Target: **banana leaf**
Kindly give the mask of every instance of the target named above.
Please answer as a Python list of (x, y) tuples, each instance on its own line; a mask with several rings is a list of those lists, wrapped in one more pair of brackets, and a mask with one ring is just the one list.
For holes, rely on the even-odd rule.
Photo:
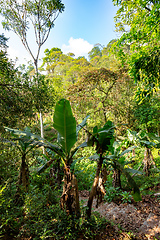
[(62, 147), (66, 155), (69, 155), (71, 149), (75, 143), (77, 139), (76, 128), (76, 121), (74, 117), (73, 116), (71, 108), (69, 101), (65, 99), (61, 99), (56, 105), (53, 119), (54, 123), (53, 124), (54, 128), (58, 131), (59, 135), (58, 141)]
[(141, 201), (142, 199), (141, 197), (139, 188), (134, 180), (129, 173), (127, 169), (126, 169), (120, 164), (116, 161), (116, 163), (119, 167), (122, 173), (125, 175), (130, 186), (133, 190), (133, 191), (132, 195), (135, 201)]
[(45, 164), (38, 168), (37, 173), (40, 174), (46, 170), (48, 168), (49, 168), (52, 163), (56, 160), (58, 159), (54, 158), (50, 160), (45, 163)]
[(143, 172), (139, 171), (135, 169), (127, 168), (125, 168), (126, 171), (131, 173), (136, 174), (143, 175)]
[(39, 136), (38, 135), (31, 133), (31, 132), (29, 128), (25, 128), (24, 131), (18, 130), (19, 129), (14, 129), (6, 127), (4, 127), (6, 131), (7, 131), (13, 134), (13, 135), (17, 135), (21, 138), (27, 137), (25, 138), (30, 139), (44, 140)]
[(37, 142), (36, 145), (36, 147), (43, 147), (51, 150), (58, 154), (59, 156), (63, 158), (64, 156), (64, 154), (62, 150), (59, 146), (52, 144), (48, 142), (47, 143), (41, 142)]
[(77, 125), (76, 130), (77, 138), (78, 136), (78, 134), (81, 129), (86, 125), (87, 121), (88, 117), (89, 119), (89, 114), (81, 123)]
[(132, 146), (128, 148), (121, 152), (119, 156), (123, 156), (123, 155), (128, 153), (134, 149), (138, 147), (135, 146)]
[(88, 147), (88, 146), (87, 142), (83, 142), (82, 144), (77, 147), (72, 151), (71, 150), (70, 159), (73, 158), (77, 151), (81, 148), (83, 148)]
[(93, 160), (95, 161), (99, 159), (101, 157), (97, 154), (93, 155), (89, 157), (88, 158), (88, 159)]

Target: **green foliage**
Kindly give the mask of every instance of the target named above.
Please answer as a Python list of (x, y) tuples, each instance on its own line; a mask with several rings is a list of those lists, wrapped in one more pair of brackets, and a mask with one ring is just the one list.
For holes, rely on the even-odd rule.
[[(7, 235), (9, 237), (14, 237), (14, 235), (17, 235), (22, 224), (23, 218), (22, 216), (23, 210), (22, 206), (17, 206), (15, 203), (14, 194), (15, 196), (16, 189), (13, 183), (9, 184), (8, 183), (5, 189), (4, 188), (0, 197), (0, 205), (1, 217), (0, 221), (1, 227), (0, 232), (0, 236), (5, 238), (6, 236), (4, 235)], [(7, 202), (6, 200), (7, 198)]]
[(102, 55), (101, 51), (100, 46), (97, 45), (96, 47), (96, 44), (88, 54), (89, 60), (91, 61), (94, 57), (99, 56), (101, 57)]
[(131, 203), (131, 200), (132, 196), (129, 192), (125, 191), (121, 193), (122, 199), (122, 203), (127, 203), (127, 202)]
[(0, 185), (4, 186), (5, 182), (9, 180), (10, 181), (14, 181), (15, 183), (18, 179), (17, 178), (17, 168), (19, 165), (20, 161), (20, 157), (16, 148), (5, 143), (1, 142), (0, 151), (0, 164), (1, 168), (0, 169)]
[[(120, 48), (118, 54), (122, 61), (122, 63), (127, 63), (130, 70), (130, 74), (138, 84), (139, 88), (139, 93), (141, 90), (141, 100), (145, 99), (148, 96), (152, 96), (154, 92), (159, 89), (159, 39), (159, 1), (141, 1), (137, 0), (131, 1), (119, 1), (113, 0), (113, 3), (119, 7), (115, 18), (117, 31), (124, 33), (115, 45)], [(129, 50), (130, 54), (125, 51), (125, 46), (129, 46)], [(117, 48), (114, 49), (117, 51)]]
[[(23, 194), (23, 206), (16, 203), (15, 198), (15, 190), (14, 183), (11, 183), (3, 193), (2, 198), (0, 198), (0, 208), (2, 215), (1, 221), (1, 228), (0, 235), (8, 238), (11, 237), (28, 237), (32, 236), (37, 238), (37, 239), (41, 236), (45, 236), (46, 232), (52, 225), (52, 220), (54, 217), (55, 213), (60, 211), (58, 206), (56, 206), (57, 200), (57, 191), (52, 189), (49, 185), (49, 181), (44, 185), (44, 181), (40, 188), (36, 186), (32, 186), (32, 181), (31, 184), (31, 191), (27, 194)], [(8, 199), (8, 201), (5, 200)]]
[(29, 118), (34, 116), (33, 115), (33, 110), (32, 93), (29, 86), (29, 83), (22, 81), (16, 77), (17, 70), (15, 69), (13, 63), (8, 60), (7, 55), (5, 52), (1, 51), (0, 54), (0, 106), (1, 110), (0, 117), (0, 125), (3, 126), (3, 125), (14, 126), (19, 120), (20, 119), (24, 119), (24, 117), (28, 116)]
[[(92, 184), (94, 180), (96, 169), (96, 162), (85, 158), (84, 159), (77, 161), (75, 167), (74, 166), (74, 171), (78, 181), (78, 184), (79, 190), (90, 190)], [(87, 154), (86, 150), (82, 152), (84, 155)]]
[(104, 158), (110, 162), (106, 161), (107, 166), (108, 165), (110, 164), (113, 168), (115, 170), (119, 170), (126, 178), (128, 182), (128, 183), (133, 190), (132, 194), (135, 201), (140, 201), (141, 199), (140, 191), (138, 186), (135, 181), (130, 174), (131, 173), (135, 173), (142, 174), (141, 172), (134, 170), (130, 168), (126, 168), (125, 165), (130, 163), (127, 161), (126, 161), (124, 156), (127, 152), (128, 153), (136, 147), (134, 146), (130, 147), (124, 150), (122, 150), (122, 146), (124, 145), (124, 142), (120, 143), (116, 142), (114, 142), (112, 151), (112, 155), (108, 155)]
[(115, 188), (111, 186), (109, 187), (107, 187), (105, 188), (106, 192), (106, 196), (105, 194), (104, 199), (108, 202), (116, 201), (120, 195), (121, 191), (119, 188), (120, 187)]
[[(150, 100), (148, 99), (141, 101), (142, 97), (141, 93), (141, 89), (139, 93), (138, 89), (136, 95), (137, 101), (135, 104), (134, 110), (135, 128), (137, 129), (146, 130), (153, 133), (154, 132), (156, 133), (159, 127), (160, 122), (159, 121), (160, 117), (158, 109), (159, 109), (159, 99), (158, 94), (151, 98)], [(137, 103), (138, 101), (138, 105)]]
[[(2, 184), (0, 194), (0, 210), (2, 213), (2, 217), (0, 221), (2, 227), (0, 231), (1, 236), (6, 237), (24, 238), (31, 237), (35, 239), (44, 239), (49, 238), (60, 239), (65, 237), (65, 239), (73, 239), (84, 238), (95, 239), (100, 233), (105, 226), (106, 220), (100, 218), (97, 214), (93, 214), (90, 220), (86, 219), (84, 214), (85, 210), (82, 206), (82, 216), (78, 219), (73, 216), (67, 216), (60, 208), (58, 202), (62, 190), (57, 190), (57, 186), (55, 182), (51, 184), (49, 172), (50, 168), (46, 168), (46, 171), (38, 175), (33, 171), (36, 167), (44, 165), (51, 158), (39, 156), (39, 159), (30, 170), (31, 178), (30, 188), (28, 193), (23, 193), (19, 202), (15, 202), (16, 190), (15, 177), (6, 182), (5, 178), (12, 176), (18, 171), (18, 165), (10, 175), (3, 175)], [(75, 120), (73, 116), (69, 102), (63, 99), (58, 102), (58, 108), (55, 109), (55, 114), (59, 114), (56, 120), (56, 128), (58, 123), (63, 124), (63, 127), (59, 129), (64, 142), (65, 136), (70, 142), (70, 135), (66, 135), (68, 130), (64, 123), (70, 123), (74, 130), (72, 135), (74, 140), (70, 146), (70, 150), (64, 156), (66, 144), (60, 146), (61, 140), (58, 145), (47, 142), (41, 142), (41, 138), (34, 134), (28, 129), (23, 131), (6, 128), (14, 134), (15, 141), (21, 141), (21, 148), (29, 153), (35, 146), (44, 146), (50, 149), (55, 150), (55, 154), (49, 154), (54, 159), (55, 155), (60, 155), (65, 161), (67, 155), (72, 156), (71, 167), (76, 176), (80, 190), (89, 190), (94, 179), (96, 168), (97, 160), (100, 156), (93, 157), (94, 152), (101, 153), (111, 151), (112, 155), (107, 154), (106, 158), (103, 164), (107, 162), (110, 166), (114, 167), (113, 161), (116, 162), (116, 167), (120, 169), (127, 177), (134, 191), (133, 195), (135, 200), (139, 200), (139, 193), (134, 181), (131, 178), (130, 174), (141, 173), (125, 166), (127, 165), (132, 166), (134, 165), (139, 166), (140, 161), (135, 163), (126, 160), (125, 155), (129, 153), (135, 146), (125, 149), (129, 142), (118, 143), (113, 145), (114, 125), (109, 121), (101, 128), (95, 127), (90, 138), (90, 144), (95, 143), (95, 148), (86, 148), (82, 152), (78, 152), (75, 159), (75, 154), (80, 147), (76, 147), (73, 151), (71, 149), (77, 140), (79, 131), (85, 126), (88, 116), (76, 127)], [(109, 202), (113, 201), (128, 202), (132, 201), (131, 194), (128, 190), (124, 191), (112, 187), (112, 173), (111, 170), (107, 179), (105, 200)], [(139, 175), (135, 175), (135, 180), (143, 193), (152, 193), (151, 188), (159, 183), (159, 173), (153, 172), (149, 178)], [(141, 154), (142, 149), (136, 149), (137, 158), (142, 157)], [(157, 167), (159, 163), (158, 153), (156, 151)], [(147, 139), (143, 139), (143, 143), (147, 144)], [(144, 132), (139, 137), (145, 137)], [(123, 187), (125, 182), (122, 177)], [(111, 144), (113, 148), (107, 147)], [(154, 141), (159, 141), (156, 137)], [(70, 121), (66, 120), (69, 116)], [(3, 154), (8, 156), (6, 152)], [(18, 162), (20, 160), (17, 155)], [(5, 199), (11, 199), (8, 201)], [(12, 144), (11, 151), (13, 146)]]
[[(1, 14), (5, 19), (2, 24), (4, 28), (8, 30), (12, 30), (22, 39), (26, 37), (26, 33), (29, 27), (29, 23), (31, 20), (31, 22), (35, 27), (35, 33), (37, 37), (39, 32), (43, 32), (42, 37), (43, 38), (37, 38), (37, 42), (41, 41), (40, 42), (40, 44), (43, 44), (46, 40), (48, 33), (50, 30), (54, 25), (55, 17), (56, 19), (55, 13), (58, 13), (63, 11), (64, 10), (64, 6), (61, 2), (60, 0), (52, 1), (47, 1), (43, 0), (38, 3), (38, 5), (36, 1), (25, 1), (25, 3), (20, 3), (19, 1), (15, 1), (10, 4), (10, 1), (5, 1), (1, 0), (0, 2), (1, 8)], [(26, 43), (24, 40), (23, 44), (26, 45)], [(39, 24), (35, 23), (39, 22)]]
[(104, 197), (105, 201), (110, 202), (118, 202), (127, 203), (131, 203), (132, 197), (131, 193), (126, 191), (121, 190), (119, 187), (115, 188), (109, 185), (109, 181), (105, 186), (106, 194)]
[[(57, 197), (59, 194), (56, 189), (51, 188), (47, 179), (44, 184), (43, 177), (45, 176), (39, 176), (39, 179), (33, 175), (33, 178), (37, 180), (31, 181), (31, 188), (29, 192), (23, 196), (24, 205), (22, 206), (15, 204), (15, 200), (14, 196), (15, 192), (14, 183), (12, 183), (9, 188), (9, 184), (2, 192), (2, 196), (0, 199), (1, 222), (0, 236), (3, 238), (27, 238), (31, 237), (35, 239), (44, 239), (49, 238), (60, 239), (64, 238), (69, 240), (73, 239), (77, 239), (79, 237), (94, 239), (101, 231), (105, 226), (107, 221), (103, 219), (95, 212), (89, 221), (83, 216), (78, 219), (72, 216), (68, 216), (62, 211), (57, 203), (59, 199)], [(43, 184), (40, 184), (41, 180)], [(6, 199), (10, 199), (7, 202)]]
[(155, 136), (155, 134), (149, 133), (148, 133), (145, 131), (144, 130), (137, 133), (136, 131), (132, 131), (129, 129), (128, 128), (127, 133), (129, 141), (133, 143), (137, 146), (151, 148), (156, 147), (156, 143), (157, 145), (160, 141), (160, 138)]
[[(38, 135), (32, 134), (30, 129), (27, 126), (24, 130), (24, 131), (19, 130), (6, 127), (5, 128), (6, 131), (11, 133), (12, 136), (11, 141), (9, 140), (2, 139), (2, 141), (10, 143), (18, 148), (21, 154), (24, 155), (28, 154), (33, 148), (38, 147), (41, 142), (40, 140), (42, 140)], [(16, 143), (16, 142), (18, 142), (17, 146)], [(18, 134), (18, 138), (17, 136)]]
[(5, 37), (3, 33), (0, 35), (0, 47), (1, 51), (5, 52), (6, 48), (8, 47), (7, 44), (8, 39)]
[(105, 125), (101, 128), (99, 130), (97, 126), (93, 128), (93, 133), (90, 139), (89, 140), (88, 145), (92, 144), (92, 146), (95, 142), (96, 146), (96, 152), (101, 154), (107, 151), (107, 150), (110, 151), (112, 150), (110, 149), (114, 141), (114, 129), (115, 127), (111, 121), (107, 121)]
[[(155, 191), (159, 183), (159, 172), (160, 160), (157, 149), (155, 157), (155, 168), (151, 170), (151, 175), (147, 178), (138, 170), (143, 159), (143, 151), (146, 146), (151, 148), (155, 151), (154, 147), (159, 147), (159, 138), (143, 131), (137, 133), (132, 130), (147, 130), (155, 133), (159, 128), (159, 40), (159, 31), (158, 27), (159, 17), (157, 10), (159, 6), (157, 2), (133, 0), (129, 1), (113, 0), (119, 7), (116, 18), (116, 26), (121, 31), (128, 30), (119, 40), (113, 40), (105, 47), (96, 44), (89, 54), (90, 63), (84, 57), (75, 59), (73, 53), (66, 55), (58, 48), (46, 49), (41, 69), (47, 72), (46, 76), (38, 75), (38, 67), (37, 63), (39, 54), (35, 57), (31, 54), (26, 38), (29, 27), (29, 21), (32, 19), (38, 37), (37, 42), (39, 51), (42, 45), (47, 39), (50, 30), (54, 25), (54, 21), (60, 12), (64, 11), (64, 5), (59, 1), (40, 1), (37, 6), (37, 1), (13, 1), (11, 6), (10, 1), (0, 0), (1, 15), (5, 18), (3, 24), (4, 28), (13, 30), (22, 39), (26, 39), (23, 43), (33, 58), (36, 70), (31, 63), (27, 67), (23, 65), (17, 70), (9, 60), (6, 53), (7, 47), (7, 39), (0, 34), (0, 46), (1, 50), (0, 59), (0, 104), (1, 110), (0, 119), (1, 125), (6, 125), (9, 132), (14, 134), (13, 138), (9, 140), (7, 134), (0, 148), (0, 200), (1, 224), (0, 233), (2, 238), (23, 238), (44, 239), (50, 238), (57, 239), (95, 239), (107, 222), (94, 213), (90, 220), (85, 218), (85, 210), (82, 206), (82, 216), (78, 219), (73, 216), (68, 216), (59, 208), (58, 201), (62, 190), (57, 190), (56, 176), (51, 176), (51, 166), (56, 166), (62, 159), (63, 165), (68, 164), (76, 176), (80, 190), (89, 190), (94, 180), (99, 155), (106, 153), (102, 164), (108, 167), (109, 174), (107, 179), (105, 199), (109, 202), (114, 201), (131, 202), (131, 187), (133, 190), (132, 195), (136, 201), (140, 199), (139, 188), (143, 194), (151, 194)], [(46, 140), (40, 138), (27, 129), (23, 131), (11, 129), (17, 122), (21, 126), (23, 119), (27, 120), (38, 110), (49, 111), (62, 96), (67, 96), (71, 101), (75, 118), (81, 123), (77, 126), (68, 100), (62, 99), (57, 103), (54, 114), (54, 125), (50, 121), (45, 124), (46, 134)], [(21, 192), (20, 202), (16, 202), (16, 183), (21, 160), (20, 155), (27, 154), (27, 161), (30, 167), (31, 182), (28, 193)], [(129, 130), (127, 144), (113, 144), (114, 126), (112, 122), (128, 124), (132, 131)], [(125, 191), (112, 187), (112, 175), (114, 168), (122, 173), (121, 181)], [(134, 162), (124, 156), (136, 147), (128, 147), (131, 142), (138, 146)], [(88, 130), (82, 132), (82, 139), (78, 138), (78, 133), (86, 124), (88, 118), (87, 114), (91, 115)], [(46, 148), (46, 157), (35, 150), (32, 155), (32, 149), (42, 146)], [(116, 129), (117, 139), (122, 138), (125, 126), (121, 126), (121, 130)], [(88, 142), (80, 143), (87, 138), (86, 133), (93, 129)], [(50, 143), (56, 139), (56, 131), (52, 129), (52, 124), (58, 132), (57, 144)], [(76, 152), (81, 148), (94, 145), (95, 149), (91, 148)], [(110, 51), (116, 46), (114, 54)], [(38, 167), (40, 175), (36, 174)], [(129, 78), (128, 73), (135, 81)], [(127, 178), (130, 187), (126, 183)]]
[(62, 146), (66, 154), (68, 155), (71, 149), (75, 143), (76, 141), (77, 136), (76, 133), (76, 121), (72, 114), (72, 110), (71, 109), (70, 104), (67, 100), (63, 99), (60, 101), (59, 101), (55, 108), (54, 119), (54, 125), (53, 123), (54, 128), (58, 131), (59, 135), (59, 142)]
[[(87, 117), (83, 120), (81, 124), (79, 124), (76, 128), (76, 121), (74, 117), (73, 116), (71, 108), (69, 101), (65, 99), (61, 99), (56, 105), (56, 106), (53, 119), (54, 119), (54, 123), (53, 124), (54, 128), (58, 131), (58, 136), (57, 140), (60, 147), (61, 148), (54, 146), (54, 149), (50, 143), (49, 144), (49, 148), (50, 148), (61, 156), (67, 165), (70, 166), (73, 160), (73, 157), (78, 150), (79, 148), (83, 148), (88, 146), (86, 142), (83, 143), (79, 146), (75, 148), (71, 151), (72, 146), (73, 147), (77, 140), (79, 130), (83, 128), (86, 124)], [(57, 150), (61, 150), (58, 153)]]

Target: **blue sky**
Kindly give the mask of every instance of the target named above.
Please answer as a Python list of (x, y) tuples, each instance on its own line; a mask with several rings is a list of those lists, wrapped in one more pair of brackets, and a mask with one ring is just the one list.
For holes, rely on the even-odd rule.
[[(99, 43), (105, 47), (111, 39), (118, 38), (118, 34), (115, 32), (114, 21), (114, 17), (116, 13), (117, 9), (113, 4), (111, 0), (62, 0), (65, 6), (64, 12), (59, 15), (55, 22), (55, 26), (51, 31), (50, 35), (48, 39), (44, 45), (41, 50), (40, 57), (42, 58), (44, 55), (44, 51), (46, 48), (50, 49), (53, 47), (57, 47), (61, 48), (64, 53), (70, 52), (74, 53), (76, 57), (81, 56), (87, 57), (87, 53), (93, 48), (94, 44)], [(29, 55), (24, 48), (20, 40), (15, 33), (9, 32), (4, 31), (0, 24), (0, 32), (5, 34), (6, 37), (10, 37), (8, 44), (9, 46), (9, 54), (13, 60), (17, 56), (19, 60), (19, 63), (25, 63), (25, 59), (27, 60), (31, 59)], [(34, 40), (33, 33), (28, 34), (29, 39), (29, 43), (36, 54), (36, 47), (34, 44)]]

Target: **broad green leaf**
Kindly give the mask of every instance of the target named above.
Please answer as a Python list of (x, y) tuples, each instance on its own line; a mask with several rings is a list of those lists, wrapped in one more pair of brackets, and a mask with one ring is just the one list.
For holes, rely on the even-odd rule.
[(75, 143), (77, 138), (76, 129), (76, 121), (74, 117), (73, 116), (71, 108), (69, 101), (65, 99), (61, 99), (56, 105), (53, 119), (54, 123), (53, 124), (54, 128), (58, 131), (59, 135), (59, 142), (63, 148), (63, 149), (65, 152), (65, 154), (69, 155), (71, 149)]
[(137, 173), (135, 174), (143, 175), (143, 172), (133, 169), (129, 168), (125, 168), (126, 171), (134, 174)]
[(134, 149), (136, 148), (136, 146), (132, 146), (128, 148), (122, 152), (121, 153), (119, 156), (123, 156), (124, 154), (128, 153)]
[(46, 143), (42, 142), (38, 142), (37, 140), (36, 147), (43, 147), (49, 149), (53, 151), (63, 158), (64, 156), (64, 155), (61, 148), (59, 146), (52, 144), (48, 142)]
[(76, 130), (77, 138), (78, 136), (78, 134), (81, 129), (86, 125), (87, 121), (88, 117), (89, 119), (89, 114), (81, 123), (77, 125)]
[(134, 180), (130, 175), (128, 171), (120, 164), (117, 162), (115, 163), (118, 165), (122, 172), (126, 177), (129, 184), (133, 190), (133, 194), (132, 194), (135, 201), (141, 201), (142, 199), (141, 197), (139, 188)]
[(142, 201), (142, 200), (141, 196), (139, 192), (134, 192), (132, 193), (131, 193), (133, 197), (136, 202), (141, 201)]
[(29, 139), (36, 139), (41, 140), (43, 139), (39, 136), (32, 133), (31, 132), (29, 128), (25, 128), (25, 131), (17, 130), (19, 129), (14, 129), (6, 127), (4, 127), (6, 131), (13, 133), (14, 135), (18, 135), (20, 137), (24, 138), (25, 137)]
[(142, 143), (148, 146), (148, 147), (151, 146), (155, 146), (156, 144), (155, 143), (143, 140), (141, 140), (141, 144)]
[(85, 158), (83, 157), (76, 159), (72, 162), (71, 166), (71, 170), (74, 170), (74, 168), (77, 162), (81, 161), (81, 160)]
[(104, 158), (107, 159), (113, 160), (117, 158), (117, 156), (115, 155), (108, 155)]
[(101, 157), (97, 154), (93, 155), (88, 158), (91, 160), (96, 160), (100, 158)]
[(104, 124), (103, 128), (99, 129), (100, 130), (96, 129), (94, 130), (98, 131), (96, 135), (97, 135), (96, 137), (98, 141), (97, 146), (97, 151), (99, 154), (99, 151), (105, 152), (107, 149), (108, 151), (110, 144), (111, 146), (114, 139), (114, 128), (116, 127), (112, 125), (114, 124), (110, 121), (107, 121), (105, 125)]
[(45, 164), (38, 168), (37, 173), (38, 171), (38, 175), (39, 174), (43, 172), (48, 168), (49, 168), (52, 163), (58, 159), (56, 158), (54, 158), (50, 160), (45, 163)]
[(85, 142), (83, 143), (74, 149), (71, 153), (70, 158), (74, 158), (73, 157), (80, 148), (88, 147), (88, 146), (87, 142)]

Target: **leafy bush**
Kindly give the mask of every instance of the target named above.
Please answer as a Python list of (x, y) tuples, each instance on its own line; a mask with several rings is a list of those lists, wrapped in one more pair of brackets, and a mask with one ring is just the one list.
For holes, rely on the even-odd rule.
[(129, 192), (125, 191), (124, 191), (119, 195), (121, 195), (122, 199), (121, 197), (122, 203), (129, 203), (127, 202), (131, 203), (132, 196)]
[(131, 202), (132, 196), (130, 193), (131, 192), (124, 191), (119, 188), (120, 187), (115, 188), (111, 186), (109, 187), (105, 187), (106, 192), (106, 196), (105, 194), (104, 199), (108, 202), (116, 201), (119, 200), (123, 203)]
[(78, 184), (79, 190), (90, 190), (90, 188), (93, 182), (95, 176), (96, 166), (96, 162), (94, 162), (88, 159), (84, 158), (75, 164), (74, 170), (78, 181)]
[(31, 238), (36, 240), (49, 238), (57, 240), (58, 239), (67, 239), (69, 240), (81, 238), (82, 239), (95, 239), (95, 236), (100, 234), (101, 230), (106, 227), (106, 220), (101, 218), (96, 212), (90, 219), (86, 219), (84, 214), (78, 219), (72, 216), (68, 216), (65, 212), (60, 209), (59, 203), (59, 197), (61, 193), (55, 189), (52, 189), (47, 182), (47, 180), (42, 184), (45, 174), (37, 178), (37, 183), (35, 180), (35, 176), (34, 176), (30, 186), (29, 192), (24, 194), (21, 202), (15, 202), (16, 187), (14, 184), (8, 185), (2, 189), (0, 199), (0, 206), (1, 218), (0, 222), (1, 226), (0, 233), (0, 237), (7, 239), (16, 237), (16, 239)]
[[(6, 236), (9, 238), (14, 236), (18, 234), (20, 228), (23, 223), (23, 208), (21, 202), (17, 206), (15, 197), (16, 195), (16, 188), (14, 183), (8, 183), (2, 188), (1, 186), (0, 197), (0, 210), (1, 214), (0, 225), (0, 237), (5, 239), (6, 238), (7, 240)], [(21, 196), (21, 200), (23, 200), (23, 196)]]
[(119, 188), (118, 186), (117, 188), (111, 187), (107, 188), (109, 187), (105, 188), (106, 190), (106, 196), (105, 194), (104, 198), (107, 202), (111, 202), (116, 200), (121, 196), (121, 192), (122, 192)]

